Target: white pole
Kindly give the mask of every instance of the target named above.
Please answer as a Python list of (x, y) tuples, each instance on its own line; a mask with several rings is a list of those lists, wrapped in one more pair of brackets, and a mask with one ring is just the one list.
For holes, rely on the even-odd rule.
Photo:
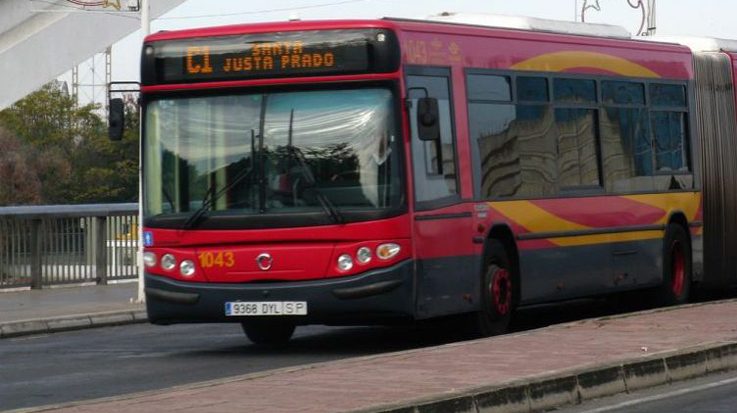
[(648, 19), (647, 23), (648, 25), (647, 32), (648, 36), (654, 36), (656, 32), (656, 6), (655, 4), (656, 0), (648, 0)]
[(150, 9), (149, 0), (141, 0), (141, 27), (142, 33), (144, 37), (150, 34)]
[[(138, 217), (138, 282), (137, 303), (145, 303), (144, 282), (144, 274), (145, 268), (143, 262), (143, 182), (142, 165), (143, 161), (142, 142), (142, 119), (139, 119), (139, 165), (138, 169), (139, 185), (139, 197), (138, 206), (139, 210)], [(150, 34), (150, 9), (149, 0), (141, 0), (141, 29), (143, 38)]]

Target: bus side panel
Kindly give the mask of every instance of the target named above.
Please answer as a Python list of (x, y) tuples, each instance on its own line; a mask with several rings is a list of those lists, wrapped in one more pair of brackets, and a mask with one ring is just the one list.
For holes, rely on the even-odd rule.
[(426, 318), (475, 311), (478, 307), (481, 256), (474, 253), (474, 246), (471, 231), (471, 214), (466, 212), (469, 204), (462, 204), (415, 216), (415, 235), (417, 298), (417, 318)]
[(513, 228), (519, 241), (522, 303), (532, 303), (603, 294), (623, 290), (657, 285), (662, 280), (663, 266), (663, 238), (666, 225), (673, 213), (682, 213), (688, 222), (698, 222), (701, 196), (698, 192), (588, 197), (494, 202), (488, 204), (492, 210), (491, 222), (505, 221)]
[(648, 240), (613, 244), (605, 244), (545, 249), (526, 248), (525, 242), (520, 242), (520, 270), (522, 275), (521, 304), (534, 304), (616, 292), (658, 285), (662, 279), (662, 240)]

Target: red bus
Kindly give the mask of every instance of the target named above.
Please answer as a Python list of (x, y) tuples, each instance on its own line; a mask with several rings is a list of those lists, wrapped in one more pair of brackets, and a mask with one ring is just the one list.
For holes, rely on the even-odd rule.
[(734, 82), (737, 54), (721, 50), (696, 51), (678, 44), (634, 40), (611, 27), (538, 21), (523, 30), (460, 15), (450, 15), (431, 20), (294, 21), (163, 32), (148, 36), (143, 46), (141, 77), (145, 289), (148, 314), (151, 323), (238, 322), (253, 342), (267, 345), (287, 341), (300, 324), (384, 324), (460, 315), (482, 336), (504, 332), (516, 307), (648, 288), (659, 304), (684, 303), (695, 286), (719, 287), (736, 280), (737, 262), (727, 248), (735, 245), (736, 124)]

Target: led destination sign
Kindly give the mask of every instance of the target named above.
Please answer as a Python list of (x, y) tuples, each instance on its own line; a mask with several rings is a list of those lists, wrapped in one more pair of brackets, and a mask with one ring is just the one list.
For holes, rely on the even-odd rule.
[(398, 49), (395, 35), (385, 30), (331, 30), (326, 31), (289, 32), (180, 40), (153, 43), (145, 46), (142, 73), (143, 84), (201, 82), (221, 80), (309, 76), (395, 71), (398, 66)]

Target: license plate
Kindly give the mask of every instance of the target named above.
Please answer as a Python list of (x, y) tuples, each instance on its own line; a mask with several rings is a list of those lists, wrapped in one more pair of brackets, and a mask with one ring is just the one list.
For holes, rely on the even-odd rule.
[(225, 316), (288, 316), (307, 315), (307, 302), (301, 301), (297, 302), (288, 301), (284, 302), (225, 302)]

